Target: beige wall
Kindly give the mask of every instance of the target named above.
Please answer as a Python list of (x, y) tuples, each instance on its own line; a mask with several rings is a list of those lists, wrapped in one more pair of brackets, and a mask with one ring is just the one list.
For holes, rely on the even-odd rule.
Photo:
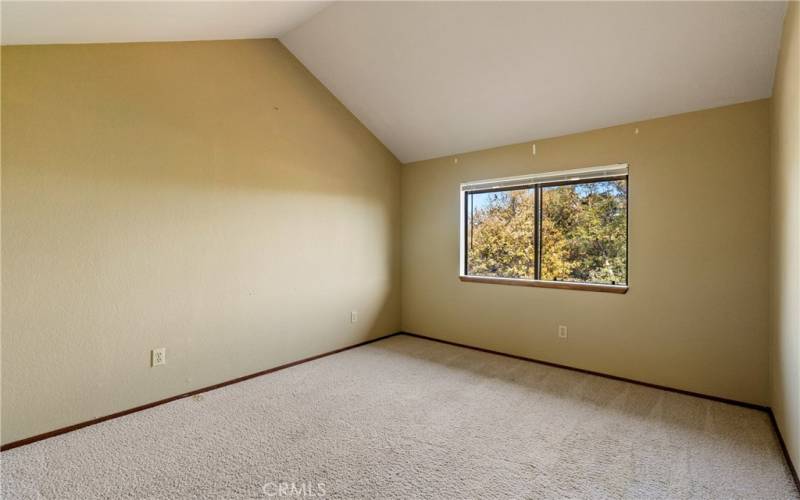
[[(2, 228), (3, 234), (2, 439), (3, 444), (399, 330), (399, 162), (276, 40), (213, 42), (11, 47), (2, 48)], [(149, 350), (166, 346), (168, 365), (149, 368)], [(359, 322), (349, 323), (352, 309), (359, 310)]]
[[(539, 141), (535, 157), (527, 143), (459, 155), (415, 163), (402, 167), (402, 327), (406, 331), (683, 389), (759, 404), (767, 404), (769, 199), (769, 102), (763, 100)], [(626, 295), (460, 282), (458, 278), (459, 184), (466, 181), (625, 162), (630, 164), (630, 258), (630, 290)], [(561, 341), (556, 335), (559, 323), (569, 327), (569, 338)]]
[(800, 139), (800, 9), (797, 2), (790, 2), (785, 19), (782, 43), (775, 80), (772, 107), (772, 221), (773, 233), (771, 317), (772, 325), (770, 368), (771, 404), (786, 444), (795, 465), (800, 467)]
[[(535, 158), (526, 143), (412, 164), (400, 168), (393, 156), (275, 40), (213, 42), (13, 47), (2, 48), (2, 282), (3, 304), (2, 369), (2, 443), (142, 404), (402, 329), (413, 332), (674, 387), (768, 405), (769, 104), (759, 101), (539, 141)], [(630, 163), (630, 291), (625, 295), (467, 283), (458, 281), (458, 184), (465, 181), (620, 162)], [(774, 248), (772, 401), (789, 447), (798, 450), (798, 355), (798, 211), (797, 80), (797, 5), (791, 6), (776, 89), (773, 126)], [(167, 347), (168, 365), (149, 368), (149, 349)], [(558, 324), (569, 326), (569, 340), (557, 339)], [(402, 326), (400, 319), (400, 256), (402, 260)], [(360, 311), (359, 323), (348, 322), (352, 309)], [(399, 206), (402, 169), (402, 225)]]

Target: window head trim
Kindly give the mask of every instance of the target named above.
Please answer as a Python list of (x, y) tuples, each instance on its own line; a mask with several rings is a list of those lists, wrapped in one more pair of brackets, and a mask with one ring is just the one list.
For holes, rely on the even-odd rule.
[(585, 181), (607, 178), (624, 177), (628, 175), (628, 164), (615, 164), (603, 166), (559, 171), (531, 174), (519, 176), (473, 181), (460, 184), (461, 191), (474, 193), (507, 190), (514, 188), (523, 188), (537, 185), (577, 183)]

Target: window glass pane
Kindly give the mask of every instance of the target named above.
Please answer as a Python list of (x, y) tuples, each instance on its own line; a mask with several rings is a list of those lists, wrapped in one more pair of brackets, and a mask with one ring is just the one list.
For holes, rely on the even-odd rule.
[(627, 284), (627, 180), (619, 180), (583, 183), (542, 188), (542, 242), (541, 279), (579, 282)]
[(467, 217), (467, 275), (534, 279), (536, 260), (535, 235), (535, 189), (520, 189), (516, 190), (481, 193), (468, 193), (466, 201)]

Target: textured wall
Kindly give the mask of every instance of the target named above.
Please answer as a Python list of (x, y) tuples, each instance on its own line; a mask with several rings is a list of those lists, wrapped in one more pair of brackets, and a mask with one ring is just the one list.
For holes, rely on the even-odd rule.
[[(764, 100), (539, 141), (535, 157), (527, 143), (459, 155), (415, 163), (402, 167), (402, 326), (407, 331), (683, 389), (760, 404), (768, 401), (769, 103)], [(630, 164), (629, 291), (626, 295), (459, 282), (459, 184), (466, 181), (625, 162)], [(565, 341), (556, 337), (559, 323), (569, 327), (569, 338)]]
[(771, 403), (786, 444), (796, 467), (800, 467), (800, 31), (800, 9), (797, 2), (789, 2), (784, 27), (783, 38), (775, 80), (772, 104), (772, 225), (773, 229), (772, 282), (772, 337), (770, 357), (771, 377)]
[[(399, 163), (277, 40), (214, 42), (2, 47), (2, 229), (3, 233), (2, 442), (8, 442), (128, 408), (392, 332), (399, 328)], [(149, 368), (149, 350), (166, 346), (168, 365)], [(350, 324), (350, 310), (359, 310), (359, 322)]]

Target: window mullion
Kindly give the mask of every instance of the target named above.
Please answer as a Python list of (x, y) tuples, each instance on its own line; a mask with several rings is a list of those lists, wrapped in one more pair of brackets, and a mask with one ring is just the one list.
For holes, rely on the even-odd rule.
[(534, 220), (535, 261), (535, 280), (541, 280), (541, 253), (542, 245), (541, 222), (542, 189), (540, 185), (536, 185), (535, 190), (534, 211), (535, 209)]
[(466, 192), (464, 194), (464, 204), (465, 208), (464, 215), (464, 243), (465, 247), (464, 252), (464, 273), (469, 275), (469, 252), (471, 248), (472, 238), (472, 226), (473, 216), (471, 202), (472, 204), (472, 197), (470, 193)]

